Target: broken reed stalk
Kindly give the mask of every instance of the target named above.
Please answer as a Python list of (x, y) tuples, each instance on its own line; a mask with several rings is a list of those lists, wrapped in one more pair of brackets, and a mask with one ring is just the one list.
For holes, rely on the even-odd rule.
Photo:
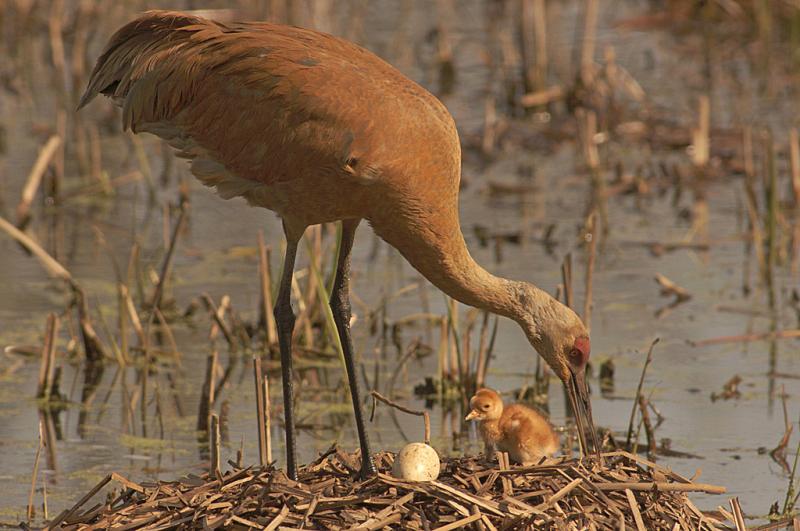
[(90, 144), (91, 179), (99, 188), (103, 194), (109, 195), (114, 191), (111, 185), (107, 175), (102, 168), (102, 151), (100, 139), (100, 134), (96, 124), (92, 123), (87, 126)]
[(117, 287), (119, 288), (120, 297), (123, 299), (126, 312), (137, 336), (140, 348), (145, 346), (145, 334), (139, 316), (132, 298), (126, 285), (121, 284)]
[(494, 94), (487, 94), (484, 103), (484, 122), (482, 139), (481, 144), (482, 152), (489, 157), (493, 154), (495, 147), (497, 138), (498, 122), (496, 104)]
[(795, 492), (796, 484), (796, 477), (798, 462), (800, 455), (800, 441), (798, 441), (798, 445), (795, 454), (786, 494), (782, 514), (786, 515), (791, 514), (794, 510), (794, 508), (800, 498), (800, 492)]
[(212, 413), (216, 390), (215, 387), (218, 364), (218, 352), (214, 348), (207, 358), (206, 372), (202, 395), (200, 402), (197, 424), (197, 430), (201, 432), (207, 432), (209, 428), (209, 420)]
[(466, 392), (467, 368), (464, 363), (463, 348), (460, 338), (458, 322), (459, 318), (459, 309), (458, 302), (450, 297), (446, 297), (447, 310), (448, 314), (447, 317), (448, 327), (454, 347), (450, 352), (454, 359), (451, 359), (451, 366), (454, 366), (457, 372), (457, 377), (458, 387), (463, 400), (467, 399)]
[(439, 0), (436, 4), (436, 14), (438, 17), (438, 21), (436, 25), (436, 40), (438, 67), (438, 94), (445, 95), (452, 93), (455, 84), (456, 72), (453, 60), (453, 46), (451, 40), (451, 32), (448, 27), (455, 15), (453, 6), (451, 0)]
[(437, 365), (439, 397), (440, 402), (442, 401), (444, 392), (444, 380), (450, 378), (449, 362), (448, 345), (449, 347), (448, 324), (447, 319), (442, 318), (440, 322), (440, 339), (437, 354), (438, 361)]
[(630, 447), (634, 421), (636, 410), (641, 396), (642, 388), (647, 369), (650, 363), (651, 363), (654, 347), (660, 340), (660, 338), (655, 338), (649, 347), (645, 363), (643, 367), (633, 404), (628, 427), (626, 439), (626, 448)]
[(277, 344), (277, 333), (275, 320), (273, 312), (272, 282), (271, 278), (269, 249), (265, 246), (263, 230), (258, 230), (258, 237), (259, 263), (259, 272), (261, 283), (262, 310), (264, 317), (264, 322), (267, 344), (272, 345)]
[(267, 444), (266, 421), (266, 405), (264, 393), (263, 376), (260, 356), (256, 353), (253, 357), (254, 379), (255, 380), (257, 417), (257, 427), (259, 451), (259, 462), (261, 466), (266, 466), (270, 461), (268, 457)]
[(710, 103), (708, 95), (703, 95), (699, 96), (698, 105), (698, 126), (692, 129), (692, 142), (693, 148), (692, 157), (692, 161), (695, 167), (702, 170), (707, 166), (710, 158)]
[(766, 130), (763, 136), (764, 158), (764, 183), (766, 214), (765, 224), (767, 229), (766, 244), (766, 279), (770, 308), (775, 308), (775, 297), (773, 281), (773, 272), (777, 261), (778, 245), (777, 236), (778, 208), (777, 172), (775, 166), (775, 157), (773, 140), (770, 132)]
[(92, 326), (85, 294), (82, 288), (73, 278), (69, 271), (53, 258), (35, 241), (6, 220), (0, 216), (0, 228), (32, 253), (39, 261), (49, 274), (66, 282), (69, 286), (75, 299), (75, 303), (78, 309), (81, 331), (87, 358), (93, 362), (108, 357), (106, 349), (94, 330)]
[(213, 412), (210, 416), (211, 423), (210, 450), (211, 461), (210, 459), (210, 474), (212, 474), (219, 478), (221, 477), (220, 464), (220, 429), (219, 416)]
[(130, 362), (130, 351), (128, 325), (128, 314), (127, 303), (122, 289), (124, 285), (120, 280), (117, 285), (117, 317), (118, 335), (120, 343), (119, 347), (120, 351), (120, 361), (127, 366)]
[[(47, 193), (52, 199), (54, 204), (60, 204), (61, 193), (63, 186), (65, 167), (65, 143), (61, 142), (53, 158), (52, 169), (53, 167), (52, 178), (47, 186)], [(56, 133), (61, 139), (66, 138), (67, 119), (67, 115), (63, 108), (56, 111)]]
[(139, 163), (141, 172), (144, 177), (147, 184), (149, 197), (151, 201), (155, 200), (156, 192), (156, 188), (152, 170), (145, 150), (140, 137), (132, 133), (128, 136), (134, 146), (134, 149)]
[(744, 516), (739, 502), (738, 497), (734, 497), (730, 500), (730, 504), (734, 518), (733, 520), (737, 531), (747, 531), (747, 527), (744, 520)]
[(485, 376), (485, 368), (484, 366), (488, 357), (488, 333), (489, 312), (484, 311), (479, 340), (479, 350), (476, 358), (475, 377), (475, 385), (476, 389), (483, 387)]
[(785, 457), (787, 447), (793, 430), (793, 425), (789, 422), (788, 413), (786, 402), (786, 394), (783, 384), (781, 387), (781, 398), (785, 430), (783, 435), (777, 446), (769, 452), (770, 457), (782, 466), (787, 473), (789, 472), (789, 467)]
[[(159, 308), (162, 299), (166, 280), (169, 275), (178, 237), (183, 227), (185, 220), (187, 211), (189, 207), (187, 203), (181, 203), (178, 219), (174, 227), (166, 254), (162, 262), (158, 280), (150, 301), (150, 309)], [(151, 316), (150, 322), (153, 321)]]
[(584, 12), (582, 41), (580, 49), (579, 78), (585, 87), (592, 84), (593, 80), (593, 64), (596, 40), (596, 29), (598, 14), (598, 0), (586, 0)]
[[(423, 417), (424, 425), (424, 443), (430, 445), (430, 439), (431, 433), (429, 413), (425, 410), (420, 411), (418, 410), (413, 410), (403, 406), (381, 395), (378, 391), (372, 390), (370, 393), (373, 398), (373, 400), (378, 400), (401, 411), (409, 414)], [(373, 402), (373, 412), (374, 410), (374, 401)]]
[(638, 400), (638, 404), (640, 411), (642, 422), (644, 427), (648, 445), (648, 455), (654, 455), (656, 451), (656, 440), (654, 430), (649, 416), (648, 407), (648, 400), (643, 395), (639, 395)]
[(26, 516), (29, 523), (32, 519), (34, 510), (33, 501), (35, 493), (35, 489), (38, 476), (39, 463), (43, 444), (43, 430), (41, 420), (39, 423), (39, 431), (38, 442), (36, 451), (31, 479), (31, 486), (29, 494)]
[(571, 253), (567, 253), (562, 264), (562, 280), (564, 288), (564, 298), (566, 306), (573, 309), (573, 305), (572, 274), (572, 257)]
[(78, 311), (78, 316), (82, 337), (87, 358), (91, 362), (100, 362), (101, 360), (109, 358), (106, 348), (95, 331), (91, 321), (88, 303), (86, 295), (81, 286), (72, 280), (70, 284)]
[(60, 325), (59, 317), (54, 313), (48, 314), (44, 341), (36, 397), (46, 400), (49, 400), (52, 388), (53, 378), (55, 367), (56, 341)]
[(53, 258), (34, 240), (2, 217), (0, 217), (0, 228), (34, 255), (40, 262), (50, 275), (65, 281), (71, 284), (74, 282), (69, 271)]
[(50, 10), (48, 16), (48, 25), (50, 45), (51, 57), (54, 69), (54, 85), (59, 97), (59, 103), (61, 108), (66, 108), (68, 104), (67, 97), (66, 80), (66, 61), (65, 49), (63, 40), (64, 20), (64, 0), (54, 0), (50, 5)]
[(205, 305), (212, 319), (212, 323), (209, 335), (209, 340), (214, 341), (221, 330), (232, 353), (237, 351), (237, 345), (232, 332), (224, 319), (225, 314), (230, 307), (230, 297), (225, 295), (221, 298), (219, 308), (214, 302), (212, 298), (206, 293), (202, 293), (201, 299)]
[(158, 308), (154, 308), (154, 313), (163, 332), (167, 339), (167, 342), (171, 350), (175, 360), (176, 365), (180, 366), (181, 362), (181, 356), (172, 330), (167, 320), (163, 314)]
[(269, 374), (264, 372), (263, 377), (264, 414), (264, 427), (266, 438), (266, 450), (267, 462), (269, 463), (273, 462), (272, 453), (271, 430), (271, 404), (269, 384)]
[(16, 226), (23, 230), (28, 224), (30, 220), (30, 208), (45, 172), (61, 144), (61, 137), (53, 134), (41, 149), (37, 158), (28, 176), (22, 193), (21, 198), (16, 210)]
[(790, 131), (789, 149), (790, 155), (791, 182), (794, 200), (794, 205), (795, 209), (800, 209), (800, 140), (798, 137), (798, 129), (793, 127)]
[(521, 11), (521, 29), (520, 34), (522, 46), (522, 56), (524, 64), (524, 75), (526, 92), (535, 92), (544, 89), (546, 84), (547, 62), (545, 5), (544, 0), (522, 0)]
[(583, 320), (588, 332), (591, 332), (591, 318), (592, 304), (593, 282), (593, 276), (596, 258), (596, 232), (595, 228), (596, 224), (596, 213), (592, 212), (587, 220), (585, 237), (587, 246), (587, 261), (585, 281), (585, 294), (583, 314)]

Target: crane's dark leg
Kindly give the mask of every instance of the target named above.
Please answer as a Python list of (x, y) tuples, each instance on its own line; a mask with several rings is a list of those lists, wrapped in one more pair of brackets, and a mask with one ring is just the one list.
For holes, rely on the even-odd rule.
[(295, 321), (295, 316), (292, 309), (290, 295), (298, 241), (302, 235), (302, 231), (298, 234), (288, 229), (284, 222), (284, 228), (287, 244), (278, 294), (275, 302), (274, 309), (281, 359), (283, 395), (286, 437), (287, 474), (292, 480), (297, 480), (296, 436), (293, 409), (292, 337)]
[(336, 275), (330, 297), (330, 305), (343, 350), (347, 374), (353, 405), (362, 458), (361, 474), (364, 478), (376, 475), (377, 471), (373, 462), (365, 426), (357, 375), (355, 369), (353, 357), (353, 347), (350, 332), (350, 325), (351, 311), (349, 295), (350, 258), (355, 232), (360, 220), (343, 220), (342, 225), (342, 239), (337, 264)]

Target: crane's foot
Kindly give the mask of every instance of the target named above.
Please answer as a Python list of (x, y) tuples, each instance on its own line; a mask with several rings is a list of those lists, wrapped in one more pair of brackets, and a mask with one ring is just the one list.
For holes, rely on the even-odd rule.
[(293, 481), (297, 481), (298, 476), (296, 467), (288, 468), (287, 466), (287, 470), (286, 473), (287, 477)]
[(366, 459), (362, 459), (362, 464), (361, 469), (360, 476), (362, 480), (366, 480), (377, 476), (378, 472), (371, 456)]

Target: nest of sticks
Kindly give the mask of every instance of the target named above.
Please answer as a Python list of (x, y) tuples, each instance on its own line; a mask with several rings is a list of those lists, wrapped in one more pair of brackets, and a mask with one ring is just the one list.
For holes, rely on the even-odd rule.
[[(178, 529), (351, 529), (374, 530), (385, 528), (430, 530), (471, 529), (491, 530), (516, 529), (727, 529), (726, 521), (733, 515), (724, 510), (704, 514), (688, 499), (687, 492), (723, 493), (725, 488), (696, 483), (636, 455), (620, 451), (603, 454), (603, 464), (593, 459), (557, 458), (537, 466), (509, 467), (503, 455), (491, 462), (481, 457), (444, 458), (439, 480), (417, 484), (390, 476), (394, 454), (386, 452), (376, 455), (379, 476), (363, 481), (358, 478), (359, 456), (334, 447), (300, 470), (298, 482), (288, 479), (282, 471), (269, 467), (233, 467), (230, 471), (188, 476), (179, 480), (137, 484), (112, 473), (75, 505), (51, 521), (50, 529), (145, 529), (149, 530)], [(89, 506), (89, 500), (115, 480), (122, 490), (108, 493), (104, 502)]]

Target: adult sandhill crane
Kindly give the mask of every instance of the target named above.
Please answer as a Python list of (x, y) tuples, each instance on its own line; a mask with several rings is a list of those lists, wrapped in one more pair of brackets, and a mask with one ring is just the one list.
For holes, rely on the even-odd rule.
[(362, 476), (375, 474), (364, 422), (350, 334), (349, 271), (354, 234), (361, 220), (367, 220), (377, 234), (394, 247), (425, 277), (444, 292), (463, 303), (513, 319), (566, 386), (577, 421), (582, 449), (586, 450), (585, 429), (592, 426), (590, 404), (583, 373), (591, 348), (586, 328), (575, 313), (532, 284), (495, 277), (476, 263), (468, 251), (459, 224), (460, 143), (453, 119), (439, 100), (375, 55), (353, 43), (316, 31), (267, 23), (222, 23), (178, 12), (150, 11), (121, 28), (111, 39), (93, 71), (79, 109), (101, 92), (122, 106), (124, 128), (159, 135), (191, 161), (191, 173), (225, 199), (242, 196), (248, 203), (275, 211), (282, 220), (287, 243), (279, 291), (274, 306), (281, 356), (288, 476), (295, 479), (297, 471), (293, 401), (291, 339), (295, 320), (290, 301), (290, 289), (298, 243), (308, 225), (342, 221), (342, 239), (330, 304), (343, 349), (362, 457)]

